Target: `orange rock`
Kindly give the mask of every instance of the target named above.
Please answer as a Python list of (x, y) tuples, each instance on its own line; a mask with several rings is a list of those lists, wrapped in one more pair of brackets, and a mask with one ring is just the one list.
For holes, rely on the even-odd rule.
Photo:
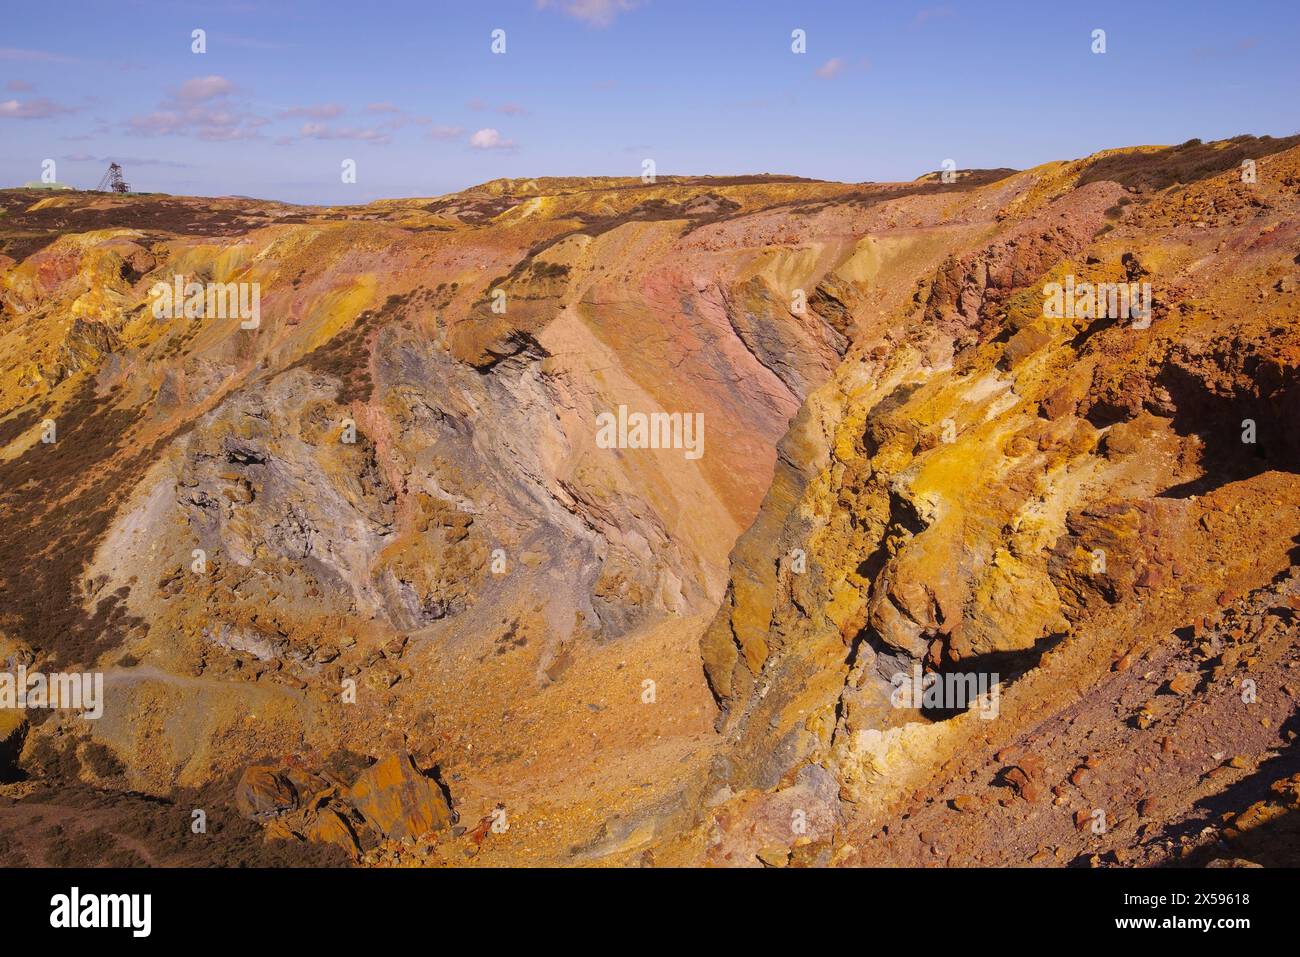
[(340, 812), (331, 808), (324, 808), (310, 820), (304, 830), (304, 836), (311, 841), (333, 844), (342, 848), (350, 854), (356, 856), (361, 849), (356, 834)]
[(450, 827), (453, 815), (444, 795), (434, 781), (420, 773), (408, 753), (398, 752), (389, 755), (362, 773), (346, 794), (352, 804), (383, 836), (390, 839), (413, 838), (434, 830), (443, 830)]
[(1200, 676), (1193, 672), (1185, 672), (1177, 675), (1168, 682), (1168, 690), (1179, 695), (1186, 695), (1191, 693), (1196, 690), (1200, 682)]

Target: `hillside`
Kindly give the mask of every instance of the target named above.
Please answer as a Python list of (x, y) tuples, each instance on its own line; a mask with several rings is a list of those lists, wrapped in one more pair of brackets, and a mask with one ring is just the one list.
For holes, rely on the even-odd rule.
[[(1293, 750), (1300, 679), (1300, 139), (1240, 139), (1109, 151), (1085, 159), (889, 184), (840, 184), (777, 176), (498, 180), (446, 197), (324, 208), (240, 199), (0, 191), (0, 660), (32, 670), (103, 672), (103, 718), (32, 708), (0, 725), (0, 864), (231, 863), (747, 865), (1296, 863), (1300, 769)], [(991, 676), (996, 709), (896, 707), (896, 674)], [(621, 409), (701, 420), (698, 446), (608, 448), (598, 424)], [(1150, 292), (1145, 320), (1044, 306), (1049, 285), (1118, 284)], [(177, 282), (255, 290), (255, 309), (222, 317), (154, 307)]]

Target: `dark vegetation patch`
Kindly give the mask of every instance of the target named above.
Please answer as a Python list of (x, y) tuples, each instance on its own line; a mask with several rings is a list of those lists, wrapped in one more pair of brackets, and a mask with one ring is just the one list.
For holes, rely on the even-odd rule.
[[(44, 807), (76, 811), (75, 819), (54, 825), (41, 840), (46, 866), (144, 866), (213, 867), (339, 867), (351, 863), (346, 853), (332, 845), (284, 840), (265, 840), (263, 827), (240, 816), (234, 805), (235, 780), (221, 780), (199, 789), (185, 789), (165, 799), (132, 792), (96, 789), (72, 779), (31, 794), (17, 803), (35, 812)], [(206, 816), (206, 834), (192, 832), (193, 810), (202, 809)], [(6, 844), (12, 847), (21, 835), (0, 828), (0, 854)], [(149, 856), (143, 859), (137, 847)]]
[(773, 207), (795, 214), (806, 215), (818, 212), (827, 208), (848, 205), (860, 208), (867, 208), (888, 201), (916, 195), (966, 192), (1005, 179), (1019, 171), (1009, 168), (962, 171), (962, 175), (954, 183), (944, 183), (930, 174), (910, 183), (867, 183), (861, 188), (835, 197), (799, 200)]
[(527, 636), (521, 633), (519, 619), (514, 619), (508, 626), (505, 631), (494, 640), (494, 651), (497, 656), (503, 655), (512, 650), (524, 647), (528, 642)]
[(15, 840), (7, 834), (0, 832), (0, 867), (7, 868), (15, 868), (32, 866), (29, 859)]
[(570, 269), (567, 265), (556, 263), (532, 261), (528, 270), (528, 280), (533, 281), (561, 280), (567, 278)]
[(1282, 138), (1242, 135), (1215, 145), (1194, 139), (1180, 145), (1143, 153), (1130, 153), (1106, 157), (1090, 164), (1079, 177), (1076, 188), (1098, 181), (1111, 181), (1143, 191), (1160, 190), (1175, 184), (1185, 184), (1212, 177), (1230, 169), (1239, 169), (1244, 159), (1257, 159), (1300, 145), (1300, 135)]
[(52, 444), (37, 443), (14, 461), (0, 463), (0, 501), (6, 520), (5, 534), (0, 537), (0, 626), (11, 631), (37, 651), (49, 653), (54, 664), (88, 663), (141, 622), (127, 615), (122, 605), (127, 589), (96, 597), (93, 613), (83, 612), (79, 582), (84, 569), (119, 504), (171, 436), (132, 453), (124, 441), (139, 411), (114, 407), (111, 398), (99, 399), (89, 378), (56, 417), (57, 439)]
[(21, 724), (18, 729), (10, 733), (0, 741), (0, 784), (23, 780), (24, 775), (19, 766), (19, 761), (26, 735), (26, 730)]
[(166, 338), (158, 341), (149, 347), (151, 352), (158, 352), (157, 356), (149, 355), (150, 359), (156, 358), (167, 359), (179, 357), (184, 349), (195, 339), (203, 326), (202, 320), (195, 320), (186, 325), (181, 325), (169, 331)]
[[(749, 174), (732, 176), (697, 176), (667, 177), (666, 181), (675, 185), (720, 187), (758, 185), (771, 185), (805, 183), (824, 183), (828, 181), (785, 174)], [(662, 182), (666, 178), (660, 178)]]
[(634, 191), (666, 186), (715, 187), (794, 184), (798, 183), (825, 184), (829, 181), (784, 174), (743, 174), (731, 176), (658, 175), (654, 183), (644, 183), (638, 179), (629, 182), (627, 178), (603, 177), (590, 178), (584, 186), (574, 189), (572, 179), (561, 177), (534, 177), (531, 181), (537, 184), (537, 190), (497, 195), (484, 192), (482, 185), (426, 205), (422, 209), (443, 214), (447, 209), (472, 202), (485, 204), (493, 201), (501, 207), (498, 213), (524, 200), (543, 196), (568, 197)]
[(1106, 209), (1103, 215), (1108, 219), (1114, 220), (1120, 218), (1123, 212), (1124, 207), (1132, 204), (1133, 200), (1127, 197), (1123, 197), (1114, 205)]
[(34, 409), (24, 409), (15, 413), (8, 418), (0, 422), (0, 446), (6, 446), (42, 419), (41, 413)]
[(955, 170), (954, 183), (944, 183), (942, 179), (943, 171), (931, 171), (917, 178), (914, 182), (935, 185), (945, 185), (952, 186), (965, 184), (982, 185), (998, 181), (1019, 171), (1011, 168), (995, 168), (991, 169), (969, 169)]
[(438, 309), (448, 306), (458, 291), (459, 283), (453, 282), (449, 284), (442, 282), (433, 290), (423, 290), (422, 300)]
[(103, 828), (84, 830), (74, 828), (70, 831), (60, 824), (54, 824), (43, 833), (44, 866), (65, 868), (79, 866), (130, 867), (142, 867), (147, 864), (135, 851), (122, 846), (111, 832)]
[(42, 735), (34, 740), (22, 763), (22, 768), (25, 773), (48, 779), (76, 780), (81, 771), (81, 764), (77, 754), (77, 742), (71, 738), (58, 738)]
[(482, 197), (459, 194), (426, 204), (421, 208), (430, 213), (454, 218), (469, 225), (477, 225), (487, 222), (520, 203), (525, 197), (501, 196), (490, 196)]
[(547, 357), (551, 354), (528, 332), (516, 329), (510, 331), (496, 342), (484, 348), (485, 354), (483, 358), (474, 362), (474, 370), (484, 375), (493, 373), (501, 364), (522, 356), (524, 361), (534, 362)]
[(109, 778), (124, 774), (126, 768), (111, 749), (99, 742), (89, 741), (82, 746), (82, 763), (101, 778)]
[[(66, 234), (113, 228), (137, 229), (158, 234), (236, 238), (261, 227), (279, 223), (305, 223), (315, 221), (335, 221), (347, 218), (341, 213), (321, 210), (304, 213), (302, 208), (261, 202), (214, 199), (193, 202), (166, 196), (140, 194), (121, 199), (93, 193), (72, 194), (33, 189), (0, 190), (0, 251), (20, 261)], [(29, 212), (30, 207), (45, 198), (74, 196), (75, 202)]]
[(369, 401), (373, 391), (373, 383), (369, 368), (369, 358), (373, 336), (384, 322), (400, 318), (411, 303), (430, 301), (432, 294), (429, 290), (417, 289), (404, 294), (391, 294), (378, 310), (367, 310), (361, 313), (351, 326), (341, 330), (329, 340), (290, 366), (285, 371), (300, 367), (323, 373), (340, 379), (342, 384), (336, 398), (339, 404), (348, 405), (355, 401)]
[(688, 230), (719, 221), (740, 210), (741, 204), (729, 198), (708, 192), (678, 204), (662, 198), (652, 199), (613, 216), (601, 216), (579, 212), (574, 217), (584, 225), (577, 231), (595, 237), (631, 222), (652, 222), (674, 220), (688, 220)]
[(238, 236), (275, 220), (267, 214), (257, 209), (242, 210), (218, 205), (200, 205), (165, 199), (142, 199), (97, 207), (90, 207), (76, 203), (29, 211), (30, 206), (45, 198), (67, 195), (33, 190), (6, 191), (5, 203), (6, 215), (0, 221), (4, 231), (0, 240), (4, 253), (21, 260), (56, 240), (60, 235), (112, 228), (130, 228), (202, 236)]
[(582, 225), (534, 244), (520, 261), (504, 276), (494, 279), (485, 286), (485, 297), (490, 296), (491, 290), (505, 283), (541, 279), (559, 279), (567, 276), (569, 267), (552, 263), (537, 263), (536, 257), (574, 235), (598, 236), (631, 222), (655, 222), (681, 220), (686, 222), (683, 235), (697, 228), (741, 214), (741, 203), (710, 192), (678, 204), (659, 198), (649, 200), (619, 214), (604, 216), (579, 211), (571, 216)]

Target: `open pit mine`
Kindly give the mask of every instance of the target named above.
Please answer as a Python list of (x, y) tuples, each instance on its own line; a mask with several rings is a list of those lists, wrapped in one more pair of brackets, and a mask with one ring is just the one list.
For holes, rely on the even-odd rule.
[(1028, 169), (959, 170), (899, 183), (845, 184), (776, 176), (500, 179), (448, 196), (334, 208), (140, 194), (0, 190), (0, 663), (13, 680), (0, 691), (0, 865), (678, 866), (1263, 865), (1300, 863), (1300, 242), (1300, 139), (1245, 138), (1114, 150)]

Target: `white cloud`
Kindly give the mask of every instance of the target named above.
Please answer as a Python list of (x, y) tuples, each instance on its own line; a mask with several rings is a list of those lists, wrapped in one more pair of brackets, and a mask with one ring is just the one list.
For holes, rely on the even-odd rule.
[(226, 97), (238, 91), (235, 85), (222, 76), (210, 75), (188, 79), (151, 113), (130, 117), (127, 121), (127, 132), (136, 135), (193, 135), (204, 141), (225, 141), (255, 139), (261, 135), (257, 130), (269, 122), (266, 118), (252, 113), (245, 104), (233, 103)]
[(133, 117), (128, 120), (127, 131), (132, 134), (148, 136), (161, 135), (184, 135), (192, 133), (200, 139), (211, 141), (222, 141), (258, 138), (257, 128), (265, 125), (267, 121), (263, 118), (240, 111), (195, 106), (182, 109), (160, 109), (150, 113)]
[(485, 128), (476, 131), (470, 136), (469, 145), (473, 148), (483, 150), (508, 150), (515, 148), (515, 143), (502, 138), (499, 132), (493, 128)]
[(62, 114), (74, 112), (74, 108), (64, 106), (46, 98), (38, 98), (25, 101), (14, 99), (0, 102), (0, 118), (39, 119), (47, 118)]

